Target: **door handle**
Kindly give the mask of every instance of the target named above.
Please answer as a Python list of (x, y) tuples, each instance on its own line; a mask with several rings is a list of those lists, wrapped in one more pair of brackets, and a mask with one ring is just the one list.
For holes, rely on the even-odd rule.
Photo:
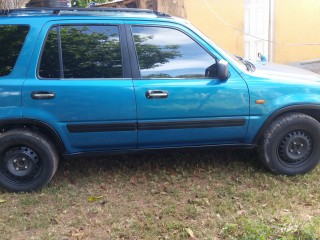
[(38, 100), (53, 99), (55, 97), (55, 93), (54, 92), (42, 91), (33, 91), (31, 94), (31, 98), (34, 99)]
[(170, 95), (169, 94), (167, 91), (157, 90), (148, 90), (145, 95), (147, 97), (145, 98), (152, 99), (161, 99), (166, 98)]

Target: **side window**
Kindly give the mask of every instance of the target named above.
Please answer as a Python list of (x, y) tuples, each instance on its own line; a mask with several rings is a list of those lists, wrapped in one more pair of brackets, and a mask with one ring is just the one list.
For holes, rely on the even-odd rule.
[[(53, 27), (47, 37), (40, 64), (39, 75), (44, 78), (122, 78), (123, 74), (121, 51), (118, 26), (112, 26), (80, 25), (63, 25), (65, 26)], [(61, 44), (61, 49), (59, 54), (59, 44)]]
[(0, 77), (5, 76), (11, 73), (14, 67), (29, 30), (29, 26), (21, 25), (0, 25)]
[(159, 27), (133, 26), (132, 31), (139, 62), (141, 77), (144, 78), (203, 78), (208, 77), (213, 78), (217, 76), (217, 68), (216, 59), (213, 57), (196, 42), (185, 34), (177, 30), (169, 28)]
[(58, 36), (58, 27), (53, 27), (50, 31), (47, 37), (44, 49), (42, 55), (39, 71), (39, 75), (43, 78), (60, 78), (60, 70), (59, 57)]

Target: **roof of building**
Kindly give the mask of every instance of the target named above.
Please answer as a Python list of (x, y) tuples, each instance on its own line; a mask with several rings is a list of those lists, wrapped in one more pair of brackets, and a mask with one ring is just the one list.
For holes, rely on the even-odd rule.
[(67, 8), (69, 7), (63, 8), (43, 8), (37, 7), (39, 8), (24, 8), (7, 10), (0, 12), (0, 15), (5, 16), (52, 16), (50, 15), (59, 16), (65, 16), (69, 15), (76, 16), (117, 16), (127, 16), (134, 17), (132, 16), (141, 17), (164, 17), (166, 18), (171, 17), (170, 15), (163, 13), (147, 9), (125, 8)]

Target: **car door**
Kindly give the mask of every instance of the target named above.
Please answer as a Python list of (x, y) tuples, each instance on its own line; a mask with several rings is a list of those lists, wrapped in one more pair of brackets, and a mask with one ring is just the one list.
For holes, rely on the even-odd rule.
[(136, 22), (127, 28), (127, 32), (132, 34), (132, 47), (136, 52), (132, 55), (137, 56), (137, 65), (132, 67), (136, 70), (134, 83), (137, 105), (138, 129), (138, 148), (176, 147), (221, 144), (238, 144), (245, 136), (248, 124), (249, 108), (249, 96), (246, 83), (234, 69), (230, 66), (230, 77), (226, 80), (217, 79), (217, 63), (221, 57), (212, 53), (212, 48), (186, 27), (167, 26), (163, 24), (156, 26)]
[(122, 35), (123, 31), (122, 21), (65, 21), (47, 23), (41, 32), (23, 89), (23, 117), (27, 119), (37, 119), (46, 123), (55, 129), (63, 140), (69, 153), (125, 149), (131, 149), (136, 148), (137, 139), (135, 98), (132, 80), (130, 76), (130, 67), (128, 63), (128, 55), (125, 48), (126, 40)]

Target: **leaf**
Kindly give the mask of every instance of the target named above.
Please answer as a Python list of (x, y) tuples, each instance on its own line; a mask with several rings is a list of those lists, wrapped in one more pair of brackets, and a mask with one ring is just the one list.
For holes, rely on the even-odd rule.
[(138, 180), (136, 176), (132, 176), (130, 179), (130, 183), (134, 185), (137, 185), (138, 181)]
[(188, 202), (189, 203), (197, 205), (203, 205), (203, 203), (202, 199), (198, 198), (193, 198), (195, 199), (189, 199)]
[(208, 198), (205, 198), (203, 199), (205, 203), (209, 206), (210, 206), (210, 202)]
[(241, 215), (245, 215), (246, 211), (244, 210), (240, 210), (236, 212), (238, 213), (236, 214)]
[(283, 212), (287, 213), (292, 212), (288, 209), (282, 209)]
[(102, 198), (104, 196), (92, 196), (94, 197), (89, 197), (88, 200), (88, 202), (94, 202)]
[(55, 225), (59, 224), (58, 220), (56, 218), (52, 218), (51, 217), (50, 222)]
[(102, 182), (102, 185), (101, 183), (99, 187), (103, 190), (107, 190), (107, 188)]
[(185, 229), (189, 235), (192, 240), (195, 240), (196, 239), (194, 234), (192, 230), (189, 228), (185, 228)]
[(0, 205), (2, 203), (6, 203), (6, 200), (2, 199), (0, 199)]

